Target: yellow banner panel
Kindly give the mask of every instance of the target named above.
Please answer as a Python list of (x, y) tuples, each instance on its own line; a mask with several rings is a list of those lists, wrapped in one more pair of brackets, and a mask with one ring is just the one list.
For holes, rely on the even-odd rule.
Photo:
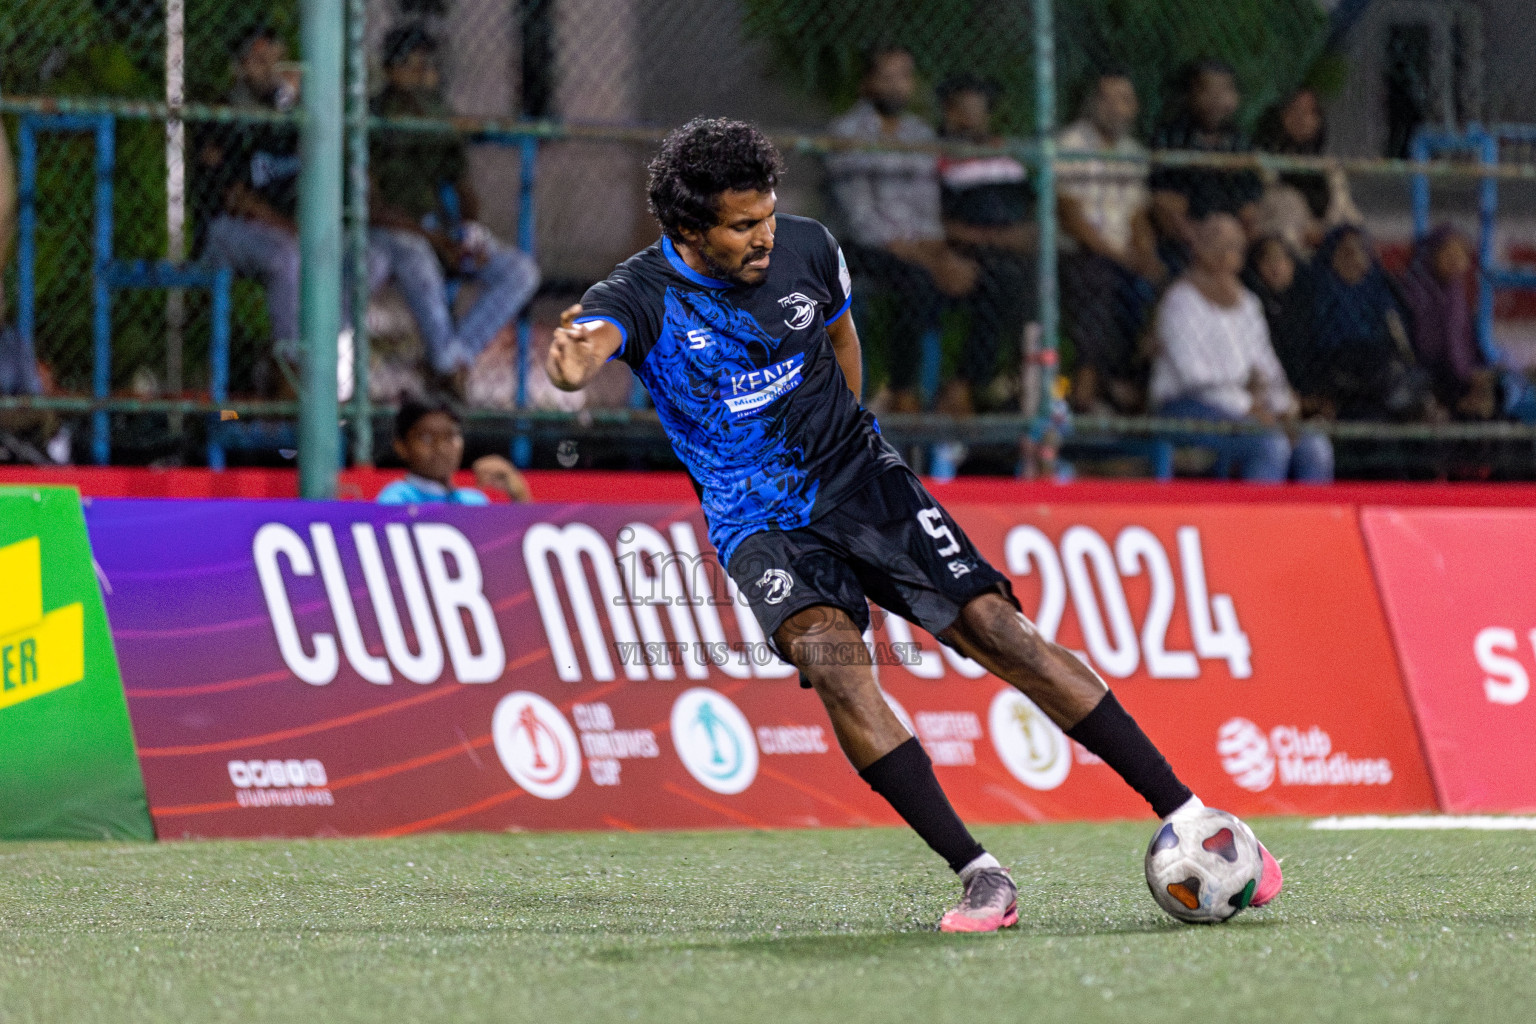
[(40, 542), (38, 537), (33, 537), (0, 547), (0, 637), (37, 625), (43, 619), (42, 600)]
[(0, 710), (77, 682), (84, 678), (84, 643), (83, 604), (78, 602), (45, 614), (39, 626), (0, 637)]

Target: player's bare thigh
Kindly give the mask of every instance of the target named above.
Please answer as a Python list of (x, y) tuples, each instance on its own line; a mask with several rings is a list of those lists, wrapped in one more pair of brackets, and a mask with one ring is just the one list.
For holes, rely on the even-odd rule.
[(1107, 690), (1103, 682), (1066, 649), (1044, 638), (1035, 626), (999, 593), (989, 591), (965, 604), (955, 622), (940, 634), (940, 638), (1029, 696), (1061, 728), (1071, 728), (1094, 708)]
[(826, 605), (813, 605), (790, 615), (775, 633), (775, 641), (788, 660), (806, 676), (826, 708), (842, 748), (857, 769), (864, 768), (911, 737), (887, 705), (875, 679), (868, 649), (858, 628), (844, 610)]

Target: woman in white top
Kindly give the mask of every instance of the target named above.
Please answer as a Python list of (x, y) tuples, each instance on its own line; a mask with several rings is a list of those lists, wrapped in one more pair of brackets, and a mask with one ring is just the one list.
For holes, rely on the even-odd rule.
[(1156, 321), (1157, 350), (1150, 385), (1150, 404), (1160, 415), (1179, 418), (1254, 423), (1271, 429), (1200, 437), (1197, 444), (1217, 450), (1218, 465), (1249, 481), (1280, 482), (1290, 478), (1306, 482), (1330, 482), (1333, 477), (1333, 450), (1327, 437), (1303, 432), (1292, 442), (1284, 428), (1295, 424), (1299, 406), (1273, 350), (1261, 304), (1241, 283), (1246, 241), (1241, 224), (1231, 215), (1214, 214), (1198, 227), (1192, 266), (1165, 294)]

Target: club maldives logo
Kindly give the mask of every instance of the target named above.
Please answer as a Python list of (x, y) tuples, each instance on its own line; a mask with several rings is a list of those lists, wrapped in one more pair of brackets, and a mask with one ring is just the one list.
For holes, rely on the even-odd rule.
[(1275, 726), (1266, 734), (1255, 722), (1235, 716), (1218, 729), (1216, 749), (1223, 768), (1238, 786), (1251, 792), (1264, 792), (1278, 780), (1282, 786), (1303, 785), (1386, 785), (1394, 779), (1391, 763), (1387, 758), (1357, 758), (1343, 751), (1335, 751), (1330, 734), (1315, 725), (1304, 729), (1294, 725)]
[(522, 691), (509, 694), (500, 700), (492, 717), (492, 736), (499, 759), (508, 773), (518, 785), (533, 796), (550, 800), (563, 798), (573, 791), (580, 777), (582, 764), (579, 745), (574, 732), (564, 716), (553, 703), (534, 693)]
[(741, 793), (753, 783), (758, 767), (758, 752), (750, 723), (733, 702), (713, 689), (697, 686), (686, 691), (678, 697), (672, 708), (670, 727), (673, 744), (683, 765), (698, 782), (714, 792), (728, 795)]
[(998, 692), (991, 703), (989, 713), (989, 730), (994, 747), (1005, 766), (1018, 780), (1033, 789), (1045, 791), (1055, 789), (1063, 783), (1070, 772), (1072, 757), (1071, 747), (1065, 735), (1034, 703), (1017, 690), (1009, 688)]

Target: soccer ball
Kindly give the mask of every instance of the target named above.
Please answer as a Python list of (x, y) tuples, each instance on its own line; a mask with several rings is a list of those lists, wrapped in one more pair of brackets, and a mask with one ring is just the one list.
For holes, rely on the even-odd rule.
[(1205, 808), (1162, 823), (1148, 847), (1145, 859), (1145, 876), (1154, 900), (1170, 915), (1187, 923), (1220, 923), (1247, 908), (1262, 878), (1263, 866), (1259, 843), (1250, 828), (1234, 815), (1217, 809)]

